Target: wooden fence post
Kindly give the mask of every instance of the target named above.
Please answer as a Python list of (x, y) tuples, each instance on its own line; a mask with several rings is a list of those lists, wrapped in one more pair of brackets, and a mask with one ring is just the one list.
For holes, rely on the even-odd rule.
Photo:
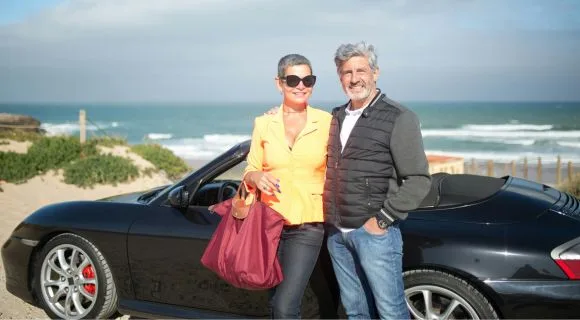
[(568, 180), (570, 183), (573, 179), (574, 174), (573, 170), (572, 161), (568, 161)]
[(561, 183), (561, 156), (559, 155), (557, 156), (556, 171), (556, 185), (560, 185)]
[(526, 179), (528, 178), (528, 164), (527, 157), (524, 157), (523, 170), (523, 178)]
[(488, 160), (487, 165), (487, 176), (493, 177), (494, 175), (495, 177), (494, 170), (494, 164), (493, 160)]
[(476, 161), (473, 157), (471, 160), (471, 174), (478, 174), (478, 170)]
[(516, 175), (516, 162), (512, 160), (511, 163), (511, 174), (514, 178)]
[(537, 160), (538, 161), (537, 166), (537, 175), (536, 179), (538, 183), (542, 183), (542, 162), (541, 157), (538, 157)]
[(86, 114), (85, 110), (81, 109), (79, 113), (79, 121), (80, 139), (80, 143), (83, 144), (86, 142)]

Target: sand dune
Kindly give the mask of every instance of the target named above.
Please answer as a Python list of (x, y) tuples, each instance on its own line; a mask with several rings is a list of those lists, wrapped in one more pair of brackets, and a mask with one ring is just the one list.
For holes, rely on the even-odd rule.
[[(43, 206), (58, 202), (76, 200), (94, 200), (118, 194), (144, 190), (172, 182), (162, 173), (154, 174), (150, 177), (143, 176), (131, 182), (119, 184), (117, 186), (101, 185), (85, 189), (64, 183), (62, 171), (51, 171), (43, 175), (35, 177), (22, 184), (16, 184), (0, 182), (0, 188), (4, 191), (0, 192), (0, 214), (2, 218), (0, 225), (0, 240), (3, 244), (17, 225), (28, 215)], [(0, 319), (47, 318), (43, 311), (29, 305), (7, 292), (5, 285), (5, 276), (2, 263), (0, 260)], [(109, 153), (131, 159), (140, 170), (153, 167), (153, 165), (139, 156), (129, 151), (127, 147), (118, 146), (113, 148), (101, 148), (101, 153)], [(11, 141), (7, 144), (0, 144), (0, 152), (11, 151), (25, 153), (30, 144)]]

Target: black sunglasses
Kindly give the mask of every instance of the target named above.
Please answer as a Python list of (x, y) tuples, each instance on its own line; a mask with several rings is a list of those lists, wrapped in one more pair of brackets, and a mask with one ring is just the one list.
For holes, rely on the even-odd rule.
[(285, 77), (280, 78), (284, 81), (285, 81), (288, 86), (293, 88), (297, 86), (298, 86), (301, 81), (304, 85), (304, 86), (309, 88), (313, 86), (315, 86), (314, 85), (316, 81), (316, 76), (312, 75), (305, 76), (304, 78), (301, 78), (295, 75), (289, 75)]

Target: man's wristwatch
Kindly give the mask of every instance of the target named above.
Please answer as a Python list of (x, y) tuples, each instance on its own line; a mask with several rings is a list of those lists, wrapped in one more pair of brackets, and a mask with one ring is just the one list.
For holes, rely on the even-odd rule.
[(381, 208), (379, 212), (376, 216), (378, 226), (382, 229), (387, 229), (390, 225), (394, 223), (396, 219), (382, 208)]

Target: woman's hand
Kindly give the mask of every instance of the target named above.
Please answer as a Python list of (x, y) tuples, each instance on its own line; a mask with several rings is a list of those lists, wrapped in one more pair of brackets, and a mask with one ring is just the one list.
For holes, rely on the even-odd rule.
[(246, 175), (246, 177), (250, 183), (258, 189), (265, 194), (269, 195), (273, 195), (275, 190), (280, 193), (279, 184), (279, 179), (276, 178), (269, 173), (260, 171), (254, 171), (256, 172), (251, 172)]

